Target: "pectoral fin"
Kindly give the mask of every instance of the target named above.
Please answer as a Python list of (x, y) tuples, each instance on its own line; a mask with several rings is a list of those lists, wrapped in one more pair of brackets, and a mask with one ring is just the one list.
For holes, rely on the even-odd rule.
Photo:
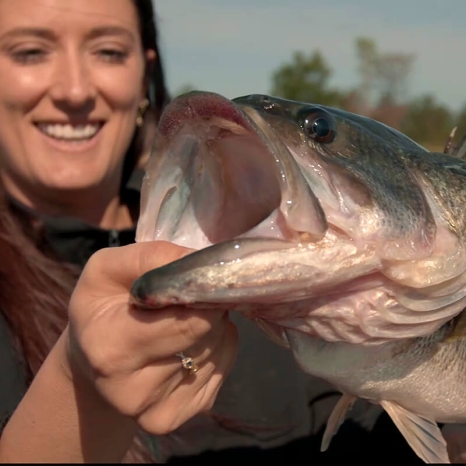
[(255, 322), (266, 334), (274, 343), (279, 345), (287, 349), (290, 349), (286, 334), (283, 330), (283, 328), (275, 324), (266, 321), (262, 319), (256, 319)]
[(445, 440), (436, 422), (419, 416), (407, 410), (394, 402), (386, 401), (381, 401), (381, 405), (389, 415), (408, 443), (414, 451), (421, 459), (427, 463), (435, 463), (450, 464)]
[(321, 452), (326, 451), (333, 437), (337, 432), (342, 423), (344, 422), (346, 413), (351, 408), (355, 401), (357, 397), (351, 395), (343, 394), (336, 404), (328, 420), (325, 431), (323, 437), (321, 447)]

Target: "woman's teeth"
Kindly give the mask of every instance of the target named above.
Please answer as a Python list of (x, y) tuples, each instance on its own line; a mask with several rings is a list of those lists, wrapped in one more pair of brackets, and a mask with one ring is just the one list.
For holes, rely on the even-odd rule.
[(42, 132), (54, 138), (64, 140), (74, 141), (78, 141), (87, 140), (91, 138), (98, 132), (102, 125), (100, 124), (89, 124), (73, 126), (69, 124), (39, 124), (38, 127)]

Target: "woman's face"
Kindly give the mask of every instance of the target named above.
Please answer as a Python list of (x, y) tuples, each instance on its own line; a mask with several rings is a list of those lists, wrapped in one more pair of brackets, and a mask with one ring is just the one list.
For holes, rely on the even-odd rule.
[(135, 130), (139, 106), (144, 97), (144, 78), (147, 59), (151, 57), (142, 50), (136, 9), (131, 0), (0, 0), (0, 174), (9, 193), (32, 206), (40, 196), (51, 200), (100, 189), (118, 189), (124, 157)]

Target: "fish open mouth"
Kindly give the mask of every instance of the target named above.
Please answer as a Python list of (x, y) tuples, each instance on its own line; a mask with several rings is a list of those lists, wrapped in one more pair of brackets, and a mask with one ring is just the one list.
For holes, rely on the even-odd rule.
[[(231, 101), (215, 94), (201, 93), (178, 98), (167, 108), (159, 124), (161, 148), (151, 157), (142, 191), (142, 207), (136, 237), (137, 241), (163, 240), (197, 250), (177, 261), (146, 273), (133, 283), (131, 294), (134, 303), (151, 308), (175, 304), (193, 307), (221, 307), (329, 341), (342, 341), (360, 344), (380, 344), (394, 339), (411, 338), (430, 334), (464, 309), (466, 304), (465, 247), (440, 217), (436, 222), (411, 168), (404, 168), (395, 150), (384, 163), (397, 168), (396, 186), (378, 170), (369, 169), (364, 172), (368, 194), (377, 194), (377, 187), (390, 194), (388, 203), (380, 196), (370, 198), (371, 203), (363, 204), (365, 198), (354, 194), (353, 178), (327, 164), (321, 173), (328, 175), (315, 179), (296, 163), (296, 146), (284, 143), (285, 128), (298, 134), (300, 127), (281, 127), (247, 102), (247, 98)], [(347, 162), (347, 171), (361, 170), (360, 161)]]
[(267, 124), (251, 111), (246, 113), (238, 105), (216, 94), (194, 94), (186, 95), (184, 100), (178, 100), (164, 114), (159, 125), (163, 146), (159, 156), (155, 153), (143, 193), (142, 213), (137, 241), (152, 238), (170, 241), (188, 247), (199, 249), (218, 243), (241, 237), (257, 237), (295, 241), (307, 236), (320, 238), (325, 232), (325, 217), (317, 200), (302, 178), (301, 172), (290, 156), (283, 155), (287, 150), (277, 137), (266, 135), (256, 122), (262, 126)]

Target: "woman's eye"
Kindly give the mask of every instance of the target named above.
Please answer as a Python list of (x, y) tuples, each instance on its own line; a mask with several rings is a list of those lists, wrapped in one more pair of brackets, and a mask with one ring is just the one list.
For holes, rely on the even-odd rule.
[(40, 62), (41, 60), (45, 58), (46, 54), (44, 50), (36, 48), (30, 48), (28, 49), (23, 49), (12, 52), (12, 56), (15, 61), (21, 64), (32, 64)]
[(126, 52), (120, 50), (112, 49), (102, 49), (98, 51), (99, 58), (100, 57), (107, 62), (116, 63), (123, 63), (126, 59), (128, 55)]

